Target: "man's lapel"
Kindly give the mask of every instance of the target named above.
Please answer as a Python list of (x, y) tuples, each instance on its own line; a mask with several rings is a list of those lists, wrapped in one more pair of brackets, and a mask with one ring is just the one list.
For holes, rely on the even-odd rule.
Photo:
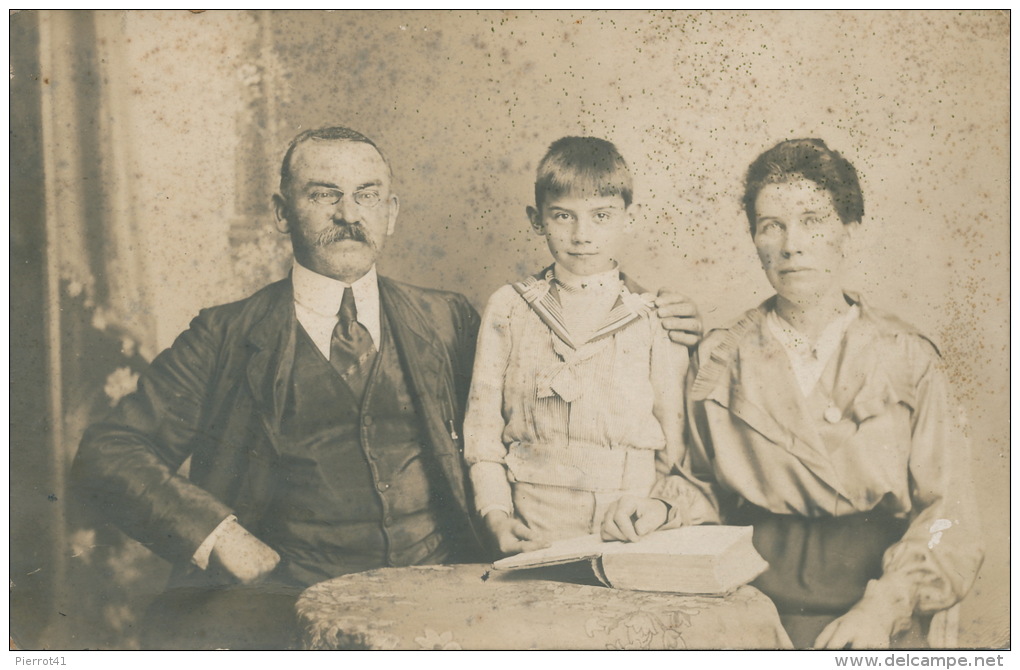
[(468, 505), (463, 484), (463, 469), (454, 425), (456, 408), (451, 363), (438, 335), (416, 301), (412, 300), (398, 285), (383, 276), (379, 280), (381, 309), (388, 320), (397, 351), (408, 375), (408, 385), (422, 415), (424, 425), (439, 466), (442, 470), (459, 505), (467, 511)]
[(253, 349), (247, 367), (247, 380), (258, 411), (272, 439), (278, 432), (290, 375), (293, 367), (297, 325), (291, 283), (287, 281), (281, 284), (280, 290), (272, 296), (262, 317), (253, 325), (248, 334), (248, 345)]
[(380, 307), (388, 319), (395, 342), (408, 368), (412, 390), (430, 398), (435, 397), (435, 391), (442, 383), (443, 362), (446, 357), (445, 350), (441, 348), (436, 333), (419, 308), (403, 291), (387, 278), (379, 277)]

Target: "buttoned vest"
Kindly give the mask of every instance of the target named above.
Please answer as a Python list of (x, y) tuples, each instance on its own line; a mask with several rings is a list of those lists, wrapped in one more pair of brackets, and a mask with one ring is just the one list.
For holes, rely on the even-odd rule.
[(358, 399), (303, 330), (299, 328), (290, 391), (281, 424), (280, 459), (273, 502), (260, 527), (268, 543), (281, 554), (281, 562), (273, 580), (300, 587), (341, 575), (375, 568), (444, 562), (450, 552), (444, 528), (448, 525), (443, 506), (436, 503), (441, 485), (393, 340), (386, 317), (382, 315), (380, 346), (362, 398)]

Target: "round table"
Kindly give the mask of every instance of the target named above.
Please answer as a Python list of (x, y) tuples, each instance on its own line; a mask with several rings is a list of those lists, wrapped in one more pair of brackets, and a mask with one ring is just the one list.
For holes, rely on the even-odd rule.
[(469, 649), (473, 650), (562, 649), (654, 649), (791, 648), (772, 602), (753, 587), (744, 586), (724, 597), (697, 596), (617, 590), (598, 585), (563, 566), (508, 572), (495, 571), (485, 564), (380, 569), (336, 578), (307, 588), (296, 603), (305, 649)]

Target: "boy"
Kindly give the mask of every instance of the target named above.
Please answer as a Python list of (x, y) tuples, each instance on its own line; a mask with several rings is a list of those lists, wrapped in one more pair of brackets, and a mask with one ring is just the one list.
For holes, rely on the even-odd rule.
[(637, 206), (632, 201), (632, 177), (622, 157), (612, 143), (593, 137), (565, 137), (553, 143), (538, 167), (534, 206), (526, 209), (533, 229), (545, 238), (555, 263), (536, 275), (499, 289), (489, 300), (482, 321), (464, 430), (465, 450), (478, 511), (501, 554), (537, 549), (549, 541), (597, 532), (608, 506), (626, 495), (639, 499), (658, 498), (662, 514), (643, 519), (642, 535), (665, 523), (672, 526), (716, 520), (714, 509), (705, 496), (678, 477), (665, 477), (683, 457), (683, 377), (687, 361), (686, 349), (670, 342), (655, 313), (654, 299), (619, 271), (617, 257), (631, 236)]

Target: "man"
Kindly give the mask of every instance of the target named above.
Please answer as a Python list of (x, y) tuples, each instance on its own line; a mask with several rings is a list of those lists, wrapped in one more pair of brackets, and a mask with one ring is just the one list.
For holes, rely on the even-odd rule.
[[(376, 275), (375, 262), (395, 224), (399, 207), (388, 162), (369, 138), (347, 128), (328, 128), (300, 133), (286, 152), (274, 205), (279, 229), (291, 237), (295, 262), (292, 275), (239, 302), (202, 311), (171, 348), (161, 354), (107, 420), (87, 430), (72, 471), (78, 490), (120, 527), (174, 565), (169, 588), (149, 609), (147, 645), (160, 648), (283, 648), (293, 645), (293, 603), (303, 587), (335, 576), (379, 567), (484, 560), (473, 526), (463, 464), (460, 434), (479, 318), (464, 296), (410, 286)], [(688, 303), (674, 295), (668, 311), (676, 340), (696, 339), (700, 326)], [(189, 476), (177, 472), (190, 455)]]

